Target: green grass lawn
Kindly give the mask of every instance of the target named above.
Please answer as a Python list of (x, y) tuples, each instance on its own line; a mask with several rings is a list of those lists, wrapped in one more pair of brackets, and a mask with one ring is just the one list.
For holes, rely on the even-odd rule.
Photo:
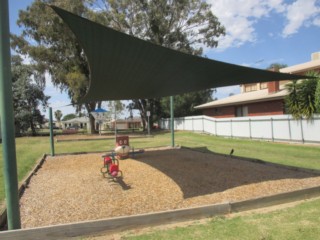
[(150, 239), (154, 240), (163, 239), (169, 240), (202, 239), (225, 240), (293, 240), (308, 239), (313, 240), (320, 239), (320, 199), (317, 199), (300, 204), (294, 207), (291, 207), (266, 213), (242, 215), (230, 218), (222, 217), (216, 217), (211, 219), (208, 223), (202, 224), (196, 224), (186, 227), (179, 227), (172, 229), (150, 232), (152, 233), (136, 236), (127, 235), (124, 239), (135, 240), (133, 239), (146, 240)]
[[(313, 169), (320, 169), (320, 147), (304, 145), (275, 143), (258, 141), (233, 139), (212, 136), (188, 132), (176, 132), (175, 137), (175, 141), (176, 145), (185, 146), (202, 150), (211, 151), (223, 154), (229, 154), (230, 150), (234, 148), (234, 155), (239, 156), (258, 159), (288, 165), (308, 168)], [(25, 137), (16, 139), (16, 146), (18, 170), (18, 177), (20, 182), (34, 166), (38, 159), (40, 159), (44, 153), (50, 153), (50, 146), (49, 137)], [(110, 150), (114, 148), (114, 139), (108, 140), (75, 141), (65, 142), (55, 142), (55, 153), (61, 153), (104, 151)], [(170, 133), (166, 132), (158, 132), (153, 138), (130, 138), (130, 145), (136, 148), (143, 148), (163, 146), (167, 146), (171, 144)], [(0, 203), (4, 198), (3, 166), (2, 155), (2, 146), (0, 152)]]

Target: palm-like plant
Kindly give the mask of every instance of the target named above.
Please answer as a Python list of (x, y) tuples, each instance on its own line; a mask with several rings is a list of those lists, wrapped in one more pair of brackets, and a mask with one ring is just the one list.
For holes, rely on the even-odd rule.
[(60, 122), (63, 115), (61, 111), (59, 110), (58, 110), (54, 112), (55, 117), (58, 122)]
[(310, 119), (313, 117), (313, 114), (318, 112), (316, 106), (316, 98), (319, 98), (319, 96), (316, 97), (316, 91), (320, 76), (319, 73), (311, 72), (306, 74), (308, 76), (315, 77), (310, 79), (299, 80), (299, 81), (295, 80), (290, 83), (286, 85), (286, 89), (288, 90), (289, 94), (285, 99), (286, 107), (288, 111), (295, 119), (299, 119), (303, 117)]

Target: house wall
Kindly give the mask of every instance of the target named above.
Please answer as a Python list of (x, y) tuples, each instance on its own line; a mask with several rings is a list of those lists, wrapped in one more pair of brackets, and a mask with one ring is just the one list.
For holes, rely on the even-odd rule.
[(274, 100), (276, 101), (261, 102), (250, 104), (248, 106), (248, 115), (251, 116), (257, 116), (276, 115), (283, 115), (284, 113), (284, 101), (282, 100)]
[(248, 116), (256, 116), (277, 115), (282, 115), (285, 113), (284, 106), (284, 101), (282, 100), (273, 100), (275, 101), (262, 102), (233, 106), (218, 107), (214, 108), (203, 109), (203, 115), (204, 115), (217, 118), (227, 118), (236, 117), (236, 108), (242, 106), (247, 106), (248, 108)]
[(218, 118), (235, 117), (235, 107), (233, 106), (226, 106), (228, 107), (223, 107), (213, 108), (203, 109), (203, 115)]

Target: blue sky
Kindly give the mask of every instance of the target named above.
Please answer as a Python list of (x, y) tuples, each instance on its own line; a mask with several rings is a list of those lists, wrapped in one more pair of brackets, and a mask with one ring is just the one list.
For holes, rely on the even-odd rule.
[[(218, 17), (220, 22), (225, 26), (227, 32), (226, 36), (220, 39), (218, 48), (214, 49), (205, 49), (206, 56), (213, 59), (236, 64), (265, 69), (272, 63), (277, 63), (286, 64), (290, 66), (297, 64), (306, 62), (311, 60), (311, 53), (320, 51), (320, 0), (214, 0), (207, 0), (208, 3), (212, 4), (212, 11)], [(65, 114), (75, 111), (72, 107), (61, 107), (70, 103), (68, 96), (52, 86), (48, 77), (46, 94), (51, 96), (50, 105), (55, 108), (57, 107)], [(24, 9), (33, 2), (31, 0), (9, 0), (10, 24), (10, 31), (16, 33), (21, 31), (16, 24), (19, 10)], [(219, 88), (215, 97), (222, 98), (227, 96), (231, 93), (239, 93), (239, 86), (231, 86), (229, 87)]]

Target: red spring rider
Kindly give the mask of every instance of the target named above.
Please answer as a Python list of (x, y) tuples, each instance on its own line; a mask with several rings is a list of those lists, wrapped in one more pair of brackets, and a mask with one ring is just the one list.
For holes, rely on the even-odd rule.
[(115, 158), (115, 154), (113, 153), (110, 155), (106, 155), (102, 156), (103, 158), (103, 162), (104, 166), (101, 169), (101, 173), (102, 173), (104, 177), (111, 177), (113, 178), (118, 177), (122, 177), (122, 172), (119, 168), (119, 161)]

